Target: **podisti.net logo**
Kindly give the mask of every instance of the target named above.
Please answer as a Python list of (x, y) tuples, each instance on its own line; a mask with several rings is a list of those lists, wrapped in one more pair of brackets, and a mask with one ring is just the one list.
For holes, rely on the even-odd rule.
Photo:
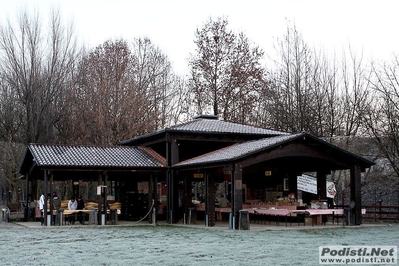
[(368, 264), (391, 265), (397, 265), (397, 246), (319, 246), (319, 263), (322, 264), (364, 264), (362, 265)]

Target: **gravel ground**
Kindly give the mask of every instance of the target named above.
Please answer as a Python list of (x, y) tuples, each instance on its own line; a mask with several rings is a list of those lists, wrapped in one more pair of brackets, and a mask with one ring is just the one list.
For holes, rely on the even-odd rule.
[(1, 237), (1, 265), (203, 265), (207, 264), (212, 265), (318, 265), (318, 246), (326, 245), (399, 245), (399, 225), (369, 226), (326, 228), (303, 230), (253, 231), (217, 230), (172, 226), (145, 226), (123, 227), (114, 226), (76, 227), (40, 227), (30, 228), (12, 223), (0, 223)]

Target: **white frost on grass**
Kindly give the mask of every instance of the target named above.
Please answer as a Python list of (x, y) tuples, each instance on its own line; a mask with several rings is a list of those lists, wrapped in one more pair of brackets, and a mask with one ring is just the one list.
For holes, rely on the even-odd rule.
[(318, 247), (322, 245), (398, 245), (399, 233), (399, 225), (393, 225), (370, 227), (351, 227), (328, 229), (323, 228), (310, 230), (266, 231), (261, 232), (245, 231), (220, 231), (182, 227), (164, 226), (117, 227), (65, 228), (60, 227), (46, 228), (27, 228), (19, 226), (1, 226), (1, 254), (1, 265), (155, 265), (318, 265)]

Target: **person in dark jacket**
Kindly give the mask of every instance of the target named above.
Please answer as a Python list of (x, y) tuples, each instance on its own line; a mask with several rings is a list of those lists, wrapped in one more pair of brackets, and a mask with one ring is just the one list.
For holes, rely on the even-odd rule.
[[(77, 210), (81, 210), (85, 209), (85, 204), (81, 196), (78, 197), (77, 206)], [(78, 212), (77, 214), (77, 218), (80, 224), (83, 224), (83, 214), (82, 212)]]
[(55, 212), (57, 214), (55, 215), (53, 215), (53, 219), (52, 224), (54, 225), (56, 224), (56, 215), (59, 215), (58, 214), (59, 209), (60, 211), (61, 205), (61, 201), (59, 197), (58, 197), (56, 192), (54, 192), (53, 195), (53, 208)]

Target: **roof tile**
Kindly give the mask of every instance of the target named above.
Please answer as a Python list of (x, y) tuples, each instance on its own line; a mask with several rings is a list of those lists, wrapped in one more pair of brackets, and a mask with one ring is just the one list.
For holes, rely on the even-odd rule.
[(122, 168), (141, 167), (165, 167), (166, 160), (160, 156), (153, 156), (155, 152), (151, 150), (151, 154), (148, 148), (144, 149), (140, 149), (139, 147), (105, 147), (83, 146), (68, 146), (46, 145), (32, 144), (28, 146), (38, 166), (42, 166), (77, 167), (118, 167)]
[(170, 129), (178, 131), (187, 131), (213, 133), (224, 133), (247, 134), (251, 134), (274, 135), (284, 135), (289, 134), (284, 132), (267, 129), (246, 125), (220, 120), (206, 119), (197, 119), (178, 125), (171, 127)]

